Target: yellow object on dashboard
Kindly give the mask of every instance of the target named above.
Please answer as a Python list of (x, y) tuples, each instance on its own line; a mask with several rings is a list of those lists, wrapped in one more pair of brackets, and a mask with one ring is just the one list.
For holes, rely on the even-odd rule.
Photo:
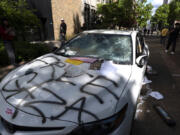
[(65, 62), (68, 63), (75, 65), (79, 65), (83, 63), (83, 62), (79, 60), (67, 59), (66, 58)]

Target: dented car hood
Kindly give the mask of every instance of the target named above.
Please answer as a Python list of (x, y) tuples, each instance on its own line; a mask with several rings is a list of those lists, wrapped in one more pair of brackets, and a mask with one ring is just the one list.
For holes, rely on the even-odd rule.
[(116, 105), (130, 77), (131, 73), (131, 65), (123, 65), (115, 64), (111, 61), (106, 61), (102, 62), (99, 69), (90, 69), (92, 63), (86, 62), (72, 61), (68, 62), (69, 58), (58, 55), (52, 53), (40, 57), (31, 62), (24, 65), (13, 71), (6, 76), (2, 81), (0, 85), (1, 92), (0, 97), (0, 103), (1, 105), (0, 114), (2, 118), (12, 123), (17, 125), (30, 126), (50, 126), (57, 127), (67, 122), (70, 122), (75, 124), (79, 124), (96, 121), (102, 119), (112, 116), (114, 114)]

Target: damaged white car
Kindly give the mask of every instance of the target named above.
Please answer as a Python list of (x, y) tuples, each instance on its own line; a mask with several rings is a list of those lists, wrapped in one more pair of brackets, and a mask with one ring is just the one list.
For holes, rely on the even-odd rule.
[(87, 135), (128, 135), (130, 132), (131, 124), (136, 107), (137, 99), (141, 89), (149, 52), (148, 48), (140, 34), (136, 31), (96, 30), (82, 32), (78, 35), (64, 44), (62, 48), (57, 50), (53, 53), (42, 56), (16, 69), (8, 74), (2, 81), (0, 85), (0, 115), (1, 119), (0, 126), (0, 131), (1, 135)]

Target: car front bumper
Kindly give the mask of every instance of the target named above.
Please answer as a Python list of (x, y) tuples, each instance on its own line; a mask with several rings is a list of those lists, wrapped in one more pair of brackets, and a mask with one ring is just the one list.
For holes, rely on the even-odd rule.
[[(14, 129), (17, 131), (13, 132), (10, 132), (11, 128), (12, 127), (3, 123), (5, 122), (3, 122), (1, 117), (0, 124), (0, 135), (66, 135), (70, 132), (75, 128), (75, 126), (62, 128), (56, 128), (48, 130), (49, 129), (44, 128), (44, 130), (42, 129), (34, 128), (36, 130), (33, 130), (33, 127), (31, 131), (29, 127), (28, 129), (25, 127), (21, 127), (22, 130), (20, 130)], [(7, 127), (8, 126), (10, 127)]]

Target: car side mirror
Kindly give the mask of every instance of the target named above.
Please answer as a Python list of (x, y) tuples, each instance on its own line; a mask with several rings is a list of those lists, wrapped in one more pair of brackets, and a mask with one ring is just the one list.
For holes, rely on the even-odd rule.
[(143, 67), (147, 62), (147, 57), (149, 56), (145, 55), (140, 55), (140, 56), (136, 58), (136, 63), (139, 67)]

